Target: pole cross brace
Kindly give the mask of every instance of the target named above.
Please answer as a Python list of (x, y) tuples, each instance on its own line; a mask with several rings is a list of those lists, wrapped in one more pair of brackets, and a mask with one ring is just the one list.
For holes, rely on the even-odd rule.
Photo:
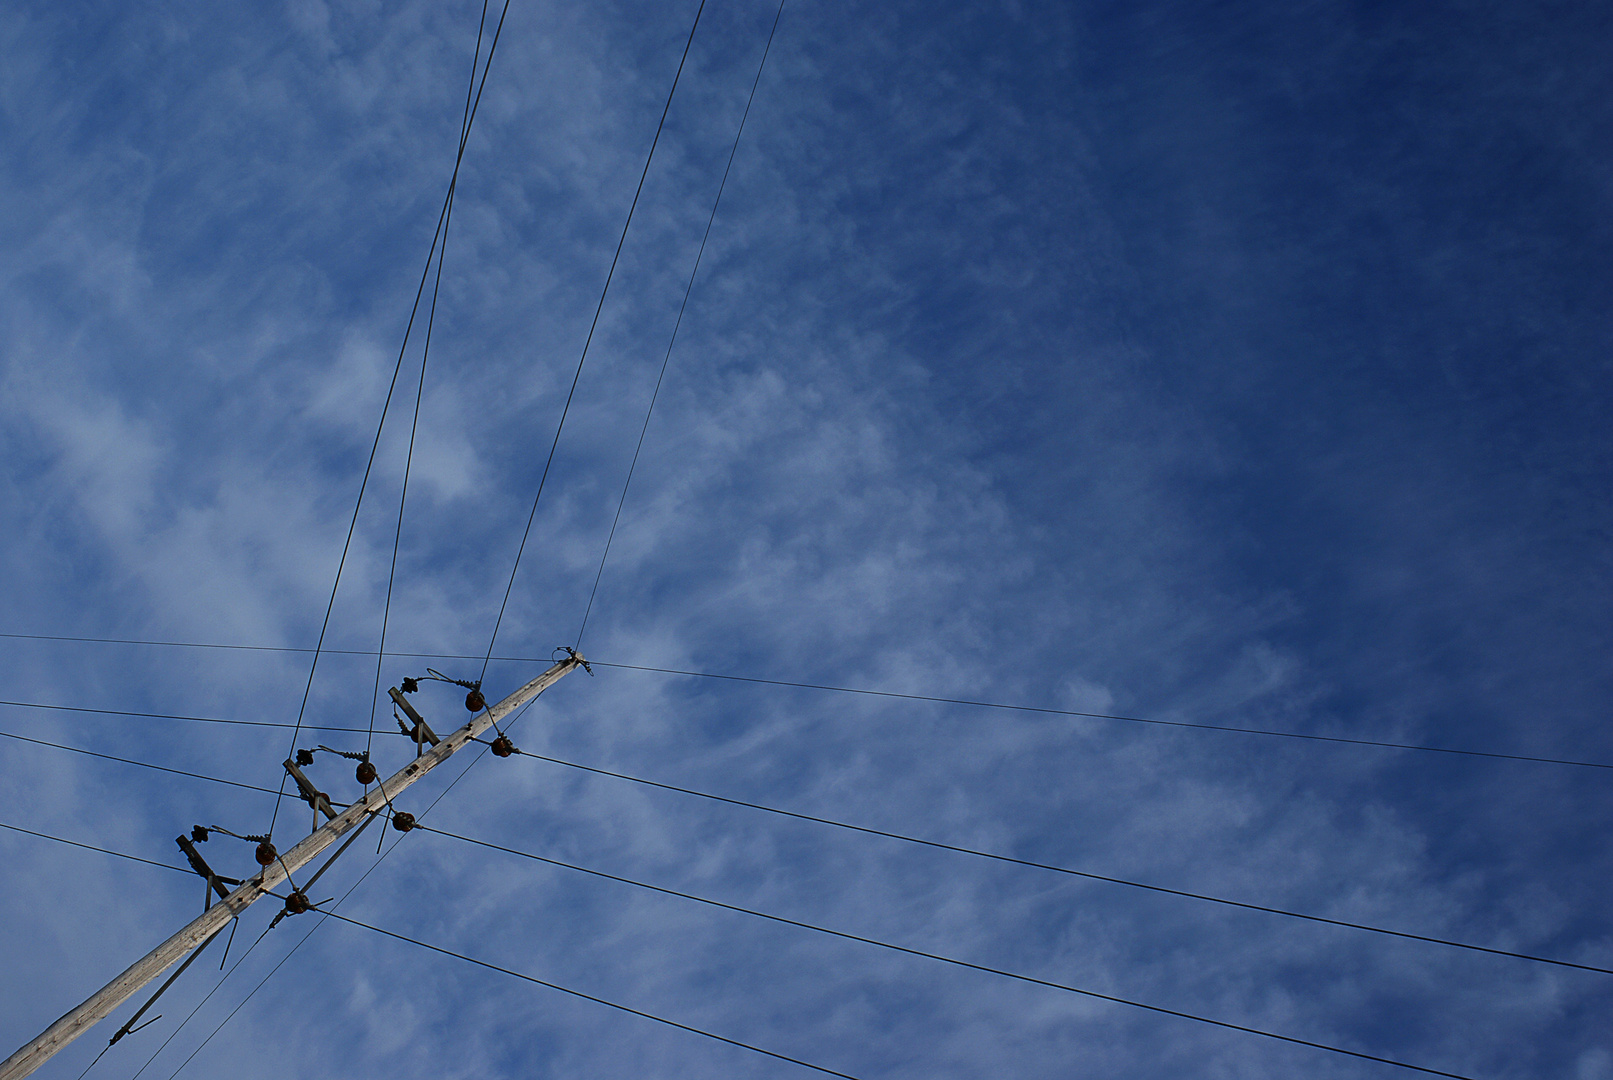
[(328, 820), (333, 820), (337, 815), (325, 794), (317, 789), (291, 758), (284, 761), (284, 767), (294, 779), (303, 794), (303, 798), (311, 807), (325, 815)]
[(417, 749), (417, 757), (423, 752), (425, 743), (429, 742), (434, 747), (442, 741), (431, 729), (419, 712), (415, 709), (398, 688), (389, 689), (390, 698), (415, 722), (412, 729), (404, 725), (402, 719), (398, 720), (401, 731), (415, 741)]
[(220, 898), (225, 898), (230, 894), (226, 884), (240, 885), (240, 880), (222, 878), (214, 872), (195, 847), (190, 838), (182, 835), (176, 838), (176, 842), (185, 855), (193, 870), (206, 880), (211, 890), (216, 890)]
[(384, 812), (391, 800), (494, 725), (543, 692), (557, 680), (581, 664), (581, 658), (567, 657), (443, 738), (428, 751), (385, 780), (232, 891), (229, 896), (194, 919), (0, 1063), (0, 1080), (21, 1080), (171, 966), (179, 962), (248, 907), (362, 823), (366, 817)]

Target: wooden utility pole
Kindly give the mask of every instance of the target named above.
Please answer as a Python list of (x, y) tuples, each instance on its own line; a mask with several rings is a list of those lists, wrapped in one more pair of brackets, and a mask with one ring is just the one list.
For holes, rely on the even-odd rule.
[(186, 954), (215, 934), (226, 924), (367, 817), (383, 811), (406, 788), (566, 674), (585, 663), (582, 657), (574, 653), (555, 665), (423, 752), (413, 761), (290, 849), (207, 909), (205, 913), (165, 941), (0, 1064), (0, 1080), (21, 1080)]

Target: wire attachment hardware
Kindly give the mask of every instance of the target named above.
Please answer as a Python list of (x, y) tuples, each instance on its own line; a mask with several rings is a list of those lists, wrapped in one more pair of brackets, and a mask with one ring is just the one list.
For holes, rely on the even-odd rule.
[(412, 728), (404, 723), (402, 719), (393, 713), (401, 732), (415, 741), (418, 758), (424, 751), (424, 745), (428, 742), (433, 746), (438, 745), (441, 740), (425, 721), (423, 717), (403, 695), (403, 692), (396, 688), (390, 688), (389, 694), (394, 702), (414, 723)]
[(226, 878), (216, 874), (194, 846), (193, 838), (206, 841), (208, 830), (200, 826), (194, 826), (190, 837), (182, 835), (176, 838), (176, 843), (185, 855), (192, 869), (207, 882), (206, 899), (204, 909), (211, 906), (213, 892), (217, 892), (220, 899), (225, 898), (230, 894), (227, 885), (241, 885), (240, 879)]
[[(337, 813), (331, 803), (327, 794), (317, 789), (298, 766), (298, 762), (288, 758), (283, 764), (285, 769), (296, 782), (304, 800), (310, 807), (326, 816), (327, 820), (335, 820)], [(311, 764), (312, 751), (298, 751), (298, 761), (306, 753)]]
[[(486, 708), (486, 701), (480, 689), (481, 685), (480, 681), (472, 681), (452, 678), (432, 668), (427, 668), (427, 674), (424, 678), (429, 680), (447, 682), (465, 688), (468, 692), (465, 699), (465, 707), (472, 713), (479, 712)], [(417, 687), (419, 680), (413, 680)]]
[(259, 865), (266, 867), (274, 863), (278, 856), (277, 851), (269, 834), (238, 834), (216, 825), (206, 827), (198, 825), (192, 829), (191, 839), (198, 842), (205, 842), (212, 831), (257, 845), (254, 855)]

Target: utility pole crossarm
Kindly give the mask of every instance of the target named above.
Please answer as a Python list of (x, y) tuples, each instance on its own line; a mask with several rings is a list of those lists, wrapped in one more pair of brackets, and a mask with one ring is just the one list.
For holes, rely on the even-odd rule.
[(585, 661), (575, 652), (454, 731), (332, 819), (229, 894), (21, 1048), (0, 1064), (0, 1080), (21, 1080), (148, 983), (289, 876), (370, 815), (383, 811), (403, 790)]

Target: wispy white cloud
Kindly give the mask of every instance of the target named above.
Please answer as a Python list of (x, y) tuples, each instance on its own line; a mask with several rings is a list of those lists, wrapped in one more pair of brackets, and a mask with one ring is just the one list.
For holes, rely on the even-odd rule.
[[(1169, 355), (1172, 337), (1129, 321), (1163, 296), (1167, 271), (1129, 215), (1170, 203), (1163, 150), (1116, 138), (1101, 107), (1071, 103), (1102, 81), (1074, 14), (831, 8), (789, 10), (740, 151), (591, 615), (585, 651), (610, 660), (1274, 728), (1513, 746), (1536, 736), (1489, 713), (1471, 740), (1439, 714), (1457, 676), (1436, 676), (1418, 634), (1487, 607), (1474, 599), (1538, 534), (1475, 527), (1458, 444), (1418, 444), (1396, 420), (1374, 430), (1426, 451), (1460, 483), (1422, 487), (1321, 433), (1302, 467), (1316, 486), (1295, 502), (1248, 432), (1284, 424), (1301, 404), (1256, 395), (1238, 357)], [(314, 4), (162, 14), (101, 11), (89, 37), (51, 11), (5, 19), (1, 429), (7, 629), (309, 644), (319, 623), (451, 161), (478, 6)], [(541, 753), (880, 828), (1260, 903), (1605, 964), (1613, 944), (1577, 881), (1606, 862), (1590, 840), (1569, 860), (1528, 850), (1531, 829), (1566, 852), (1565, 806), (1599, 822), (1607, 800), (1576, 782), (1234, 736), (600, 670), (551, 690), (515, 734)], [(479, 764), (429, 819), (468, 834), (760, 910), (1157, 1004), (1481, 1076), (1608, 1075), (1601, 978), (1201, 905), (831, 830), (520, 758)], [(689, 13), (513, 7), (463, 169), (435, 328), (388, 641), (400, 648), (483, 650)], [(633, 1006), (865, 1076), (1379, 1076), (1384, 1069), (894, 954), (415, 834), (353, 896), (354, 916)], [(191, 1064), (256, 1074), (379, 1069), (403, 1075), (790, 1075), (797, 1070), (328, 923)], [(500, 650), (541, 657), (575, 631), (771, 8), (709, 8), (589, 357), (501, 631)], [(20, 1043), (196, 907), (195, 881), (6, 833), (0, 919), (19, 979), (0, 987), (3, 1035)], [(257, 831), (271, 798), (6, 743), (0, 763), (0, 818), (159, 859), (193, 821)], [(8, 643), (17, 697), (284, 721), (297, 713), (304, 656)], [(285, 732), (7, 712), (0, 726), (273, 787)], [(406, 360), (333, 615), (332, 642), (371, 649), (378, 633), (419, 344)], [(302, 935), (303, 917), (275, 929), (159, 1061), (170, 1071)], [(329, 655), (313, 686), (311, 722), (366, 725), (372, 661)], [(1207, 179), (1182, 258), (1211, 279), (1250, 266)], [(210, 970), (179, 985), (165, 1021), (115, 1065), (142, 1059), (219, 977)], [(1516, 704), (1540, 672), (1520, 664), (1489, 685)], [(1353, 547), (1328, 533), (1339, 506), (1363, 522)], [(66, 1076), (100, 1049), (92, 1035), (51, 1067)], [(1384, 555), (1400, 534), (1449, 561)], [(460, 705), (429, 690), (423, 708), (447, 727)], [(1332, 573), (1369, 606), (1325, 605)], [(1374, 407), (1365, 394), (1335, 407), (1366, 424)], [(222, 843), (208, 855), (238, 871), (246, 853)], [(340, 896), (370, 853), (328, 879)], [(1319, 554), (1272, 551), (1298, 534)], [(334, 795), (351, 774), (320, 762)], [(388, 683), (424, 662), (387, 662)]]

